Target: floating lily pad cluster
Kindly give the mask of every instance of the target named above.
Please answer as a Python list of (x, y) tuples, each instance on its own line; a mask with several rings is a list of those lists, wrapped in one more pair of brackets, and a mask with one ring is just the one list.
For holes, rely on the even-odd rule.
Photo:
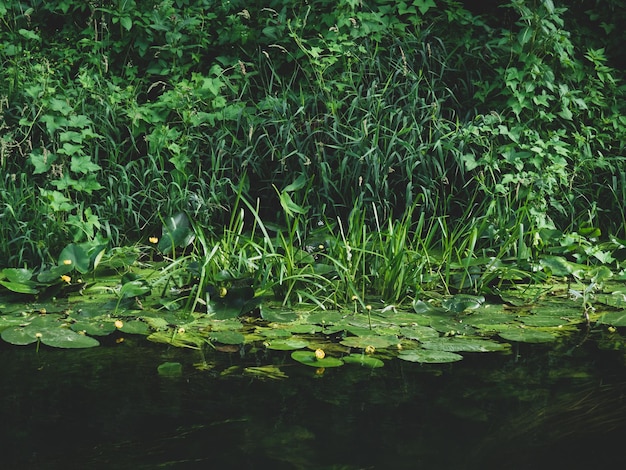
[[(363, 312), (352, 309), (316, 312), (288, 309), (254, 295), (254, 291), (248, 288), (233, 288), (228, 292), (215, 288), (208, 299), (205, 313), (149, 308), (155, 303), (140, 278), (127, 276), (116, 301), (107, 300), (96, 287), (87, 288), (83, 296), (73, 294), (65, 301), (51, 302), (45, 308), (37, 304), (31, 311), (5, 310), (0, 317), (1, 338), (5, 341), (19, 346), (38, 343), (61, 348), (84, 348), (97, 346), (99, 336), (135, 334), (143, 335), (153, 342), (200, 350), (212, 347), (218, 351), (243, 353), (265, 350), (287, 353), (298, 363), (322, 369), (350, 364), (371, 368), (382, 367), (386, 361), (393, 359), (421, 363), (443, 363), (459, 361), (466, 354), (508, 351), (512, 342), (542, 343), (554, 341), (563, 333), (574, 329), (583, 321), (579, 304), (565, 298), (545, 299), (538, 305), (487, 304), (483, 297), (458, 294), (437, 300), (415, 301), (410, 309), (380, 306)], [(626, 315), (621, 310), (598, 315), (597, 321), (618, 326), (626, 326)], [(147, 306), (139, 306), (134, 300), (142, 295)]]

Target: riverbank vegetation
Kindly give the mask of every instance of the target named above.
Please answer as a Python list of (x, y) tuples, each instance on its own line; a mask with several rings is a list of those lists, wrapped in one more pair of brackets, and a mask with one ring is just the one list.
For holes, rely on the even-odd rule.
[(51, 298), (88, 287), (88, 278), (118, 274), (116, 313), (158, 290), (159, 308), (209, 313), (228, 310), (236, 316), (256, 311), (264, 298), (290, 306), (306, 303), (319, 310), (353, 310), (371, 321), (371, 303), (392, 307), (405, 305), (420, 313), (429, 305), (457, 313), (477, 307), (487, 296), (506, 303), (508, 290), (566, 280), (565, 295), (577, 297), (587, 324), (600, 291), (610, 279), (613, 308), (622, 308), (625, 255), (626, 139), (623, 33), (617, 26), (626, 15), (616, 2), (573, 2), (566, 8), (552, 1), (518, 0), (478, 11), (457, 1), (271, 1), (259, 6), (239, 2), (173, 0), (158, 2), (100, 0), (95, 2), (0, 2), (0, 111), (0, 258), (2, 294)]

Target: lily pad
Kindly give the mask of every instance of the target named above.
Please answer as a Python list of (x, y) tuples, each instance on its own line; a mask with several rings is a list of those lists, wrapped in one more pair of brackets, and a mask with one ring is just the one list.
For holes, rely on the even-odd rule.
[(276, 309), (272, 309), (266, 308), (261, 311), (261, 317), (265, 320), (272, 322), (281, 323), (286, 323), (294, 321), (299, 317), (296, 312), (290, 310)]
[(337, 323), (342, 320), (343, 316), (341, 313), (334, 311), (327, 311), (325, 312), (320, 312), (314, 313), (309, 315), (306, 319), (309, 323), (316, 324), (324, 326)]
[(150, 333), (150, 329), (148, 325), (142, 321), (138, 320), (131, 320), (129, 321), (124, 321), (123, 325), (119, 330), (123, 332), (129, 334), (134, 334), (147, 335)]
[(506, 340), (511, 341), (530, 343), (547, 343), (556, 340), (556, 335), (549, 332), (539, 330), (518, 328), (499, 332), (499, 336)]
[(454, 352), (485, 352), (502, 351), (508, 349), (508, 344), (500, 343), (495, 341), (477, 338), (471, 338), (459, 337), (439, 338), (427, 340), (422, 342), (422, 347), (426, 349), (431, 350)]
[(426, 350), (416, 349), (418, 350), (402, 351), (398, 356), (399, 359), (411, 362), (426, 363), (447, 363), (456, 362), (462, 360), (463, 356), (452, 352), (432, 350)]
[(442, 303), (442, 307), (446, 310), (450, 312), (456, 313), (460, 313), (464, 312), (468, 310), (474, 310), (478, 308), (485, 302), (485, 298), (481, 296), (477, 296), (462, 294), (457, 294), (450, 298), (445, 299)]
[(337, 358), (331, 357), (325, 357), (321, 359), (318, 359), (313, 351), (293, 351), (291, 357), (296, 361), (309, 366), (321, 368), (325, 368), (338, 367), (344, 364), (342, 360)]
[(409, 339), (422, 340), (435, 338), (439, 337), (439, 332), (432, 328), (424, 326), (413, 326), (409, 327), (404, 327), (399, 330), (400, 334), (405, 337)]
[(360, 365), (364, 367), (373, 368), (379, 368), (384, 366), (384, 362), (377, 358), (363, 354), (351, 354), (342, 358), (343, 362), (349, 364), (356, 364)]
[(302, 339), (293, 338), (291, 339), (282, 339), (266, 342), (266, 348), (274, 350), (294, 350), (301, 349), (308, 346), (309, 342)]
[(36, 342), (37, 340), (36, 334), (40, 331), (36, 330), (38, 329), (26, 327), (15, 326), (4, 329), (1, 334), (2, 339), (7, 342), (14, 345), (28, 345)]
[(53, 347), (69, 349), (82, 348), (91, 348), (99, 345), (99, 342), (94, 338), (76, 332), (68, 328), (60, 327), (48, 328), (40, 330), (41, 336), (41, 342), (46, 345)]
[(157, 367), (157, 371), (160, 376), (165, 377), (178, 377), (182, 376), (182, 364), (178, 362), (164, 362)]
[(352, 336), (348, 337), (341, 341), (342, 345), (350, 347), (354, 347), (363, 349), (370, 346), (379, 349), (385, 348), (389, 347), (398, 343), (398, 339), (394, 337), (387, 337), (371, 335), (366, 336)]
[(71, 324), (71, 329), (76, 332), (83, 332), (92, 336), (104, 336), (108, 335), (113, 332), (116, 328), (113, 322), (109, 321), (79, 321)]
[(236, 345), (242, 344), (246, 341), (244, 335), (238, 332), (234, 331), (214, 331), (209, 334), (209, 339), (223, 344)]
[(603, 324), (606, 324), (618, 327), (626, 327), (626, 311), (621, 311), (619, 312), (609, 312), (602, 315), (599, 321)]

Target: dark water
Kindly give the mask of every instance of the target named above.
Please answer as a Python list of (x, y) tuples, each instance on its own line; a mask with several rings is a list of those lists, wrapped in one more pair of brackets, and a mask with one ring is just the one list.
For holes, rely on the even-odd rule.
[[(121, 344), (71, 351), (0, 346), (0, 469), (150, 469), (154, 468), (285, 469), (505, 469), (558, 468), (624, 468), (623, 446), (626, 441), (626, 380), (623, 351), (601, 351), (590, 341), (579, 347), (524, 345), (509, 355), (475, 354), (453, 365), (429, 366), (390, 360), (384, 368), (372, 371), (349, 365), (316, 376), (315, 370), (292, 362), (287, 353), (257, 354), (244, 357), (219, 353), (206, 360), (220, 359), (213, 370), (199, 371), (192, 365), (202, 359), (196, 351), (172, 349), (133, 338)], [(219, 373), (231, 366), (272, 364), (282, 364), (289, 380), (262, 380), (237, 373), (224, 377)], [(171, 379), (158, 376), (156, 367), (166, 360), (183, 362), (183, 377)]]

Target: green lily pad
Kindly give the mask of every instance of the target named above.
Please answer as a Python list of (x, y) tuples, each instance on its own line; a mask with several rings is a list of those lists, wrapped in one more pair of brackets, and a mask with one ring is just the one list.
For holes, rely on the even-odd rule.
[(410, 327), (404, 327), (399, 330), (399, 333), (403, 336), (409, 339), (422, 340), (428, 339), (435, 338), (439, 337), (439, 332), (432, 328), (424, 326), (412, 326)]
[(43, 271), (39, 273), (37, 277), (37, 281), (41, 283), (48, 284), (61, 281), (61, 276), (65, 275), (75, 268), (71, 265), (62, 264), (60, 265), (51, 267), (49, 270)]
[(70, 326), (73, 331), (78, 332), (83, 332), (92, 336), (105, 336), (111, 334), (116, 328), (113, 322), (109, 321), (79, 321), (74, 323)]
[(39, 332), (38, 329), (18, 326), (15, 326), (4, 329), (1, 334), (2, 339), (7, 342), (14, 345), (28, 345), (36, 342), (37, 340), (36, 334)]
[(601, 324), (606, 324), (618, 327), (626, 327), (626, 311), (621, 311), (619, 312), (609, 312), (602, 315), (599, 320)]
[(457, 337), (445, 337), (427, 340), (421, 343), (422, 347), (429, 350), (445, 351), (450, 352), (487, 352), (502, 351), (508, 349), (508, 344), (500, 343), (495, 341), (477, 338), (468, 338), (455, 336)]
[(456, 362), (462, 360), (463, 356), (452, 352), (432, 350), (424, 350), (416, 349), (418, 350), (402, 351), (397, 357), (399, 359), (411, 362), (426, 363), (447, 363)]
[(119, 330), (127, 334), (134, 334), (147, 335), (150, 333), (150, 329), (148, 325), (144, 322), (139, 320), (131, 320), (127, 321), (123, 321), (123, 325)]
[(350, 347), (354, 347), (363, 349), (369, 346), (373, 347), (377, 349), (381, 349), (396, 345), (398, 343), (398, 339), (395, 337), (387, 337), (371, 335), (364, 336), (352, 336), (348, 337), (341, 341), (342, 345)]
[(317, 312), (309, 315), (306, 319), (310, 324), (316, 324), (324, 326), (334, 324), (342, 320), (343, 316), (341, 313), (334, 311), (327, 311), (323, 312)]
[(384, 362), (377, 358), (363, 354), (351, 354), (342, 358), (343, 362), (349, 364), (356, 364), (360, 365), (364, 367), (373, 368), (379, 368), (384, 366)]
[(83, 274), (89, 272), (91, 260), (86, 250), (79, 245), (71, 244), (64, 248), (59, 256), (59, 265), (63, 265), (67, 264)]
[(290, 310), (282, 309), (273, 309), (267, 308), (262, 310), (261, 315), (263, 319), (271, 322), (282, 323), (288, 323), (297, 320), (298, 316), (296, 312)]
[(529, 315), (518, 318), (521, 322), (528, 326), (543, 327), (558, 327), (569, 323), (567, 319), (563, 319), (555, 316)]
[(293, 338), (291, 339), (282, 339), (271, 341), (267, 341), (266, 346), (268, 349), (277, 350), (294, 350), (301, 349), (308, 346), (309, 342), (302, 339)]
[(82, 348), (91, 348), (99, 345), (99, 342), (94, 338), (76, 332), (68, 328), (60, 327), (48, 328), (40, 330), (41, 336), (41, 342), (46, 345), (53, 347), (69, 349)]
[(27, 294), (37, 294), (38, 290), (30, 283), (22, 283), (7, 281), (0, 281), (0, 284), (9, 290), (16, 293)]
[(1, 271), (2, 276), (4, 276), (9, 282), (18, 283), (26, 283), (30, 281), (34, 273), (31, 270), (23, 268), (6, 268)]
[(325, 357), (321, 359), (318, 359), (313, 351), (295, 351), (290, 355), (293, 359), (305, 365), (321, 368), (325, 368), (338, 367), (344, 364), (342, 360), (337, 358), (331, 357)]
[(182, 364), (178, 362), (164, 362), (157, 367), (157, 371), (159, 376), (172, 378), (173, 377), (178, 377), (182, 376)]
[(481, 296), (475, 296), (463, 294), (457, 294), (450, 298), (445, 299), (442, 303), (442, 307), (446, 310), (450, 312), (456, 313), (460, 313), (464, 312), (468, 310), (474, 310), (478, 308), (485, 302), (485, 298)]
[(184, 347), (192, 349), (201, 349), (202, 345), (206, 344), (206, 340), (201, 336), (194, 333), (187, 332), (179, 333), (176, 331), (166, 330), (164, 331), (160, 331), (154, 332), (147, 337), (148, 340), (154, 342), (168, 344), (177, 347)]
[(500, 332), (499, 336), (506, 340), (511, 341), (530, 343), (545, 343), (554, 341), (556, 339), (556, 335), (549, 332), (531, 329), (526, 329), (519, 328), (515, 329), (510, 329)]
[(237, 345), (245, 343), (245, 338), (243, 334), (235, 331), (214, 331), (209, 334), (209, 339), (223, 344)]

